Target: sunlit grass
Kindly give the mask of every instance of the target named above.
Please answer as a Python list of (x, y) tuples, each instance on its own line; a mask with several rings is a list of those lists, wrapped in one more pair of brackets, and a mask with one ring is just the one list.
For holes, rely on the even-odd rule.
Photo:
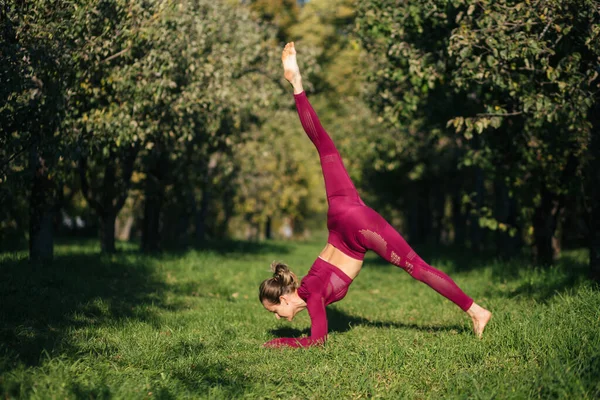
[(11, 398), (368, 398), (597, 398), (600, 394), (600, 292), (583, 277), (588, 255), (583, 251), (566, 252), (558, 266), (551, 269), (535, 269), (523, 262), (503, 263), (492, 261), (467, 266), (460, 258), (426, 253), (423, 257), (450, 274), (466, 292), (495, 313), (482, 341), (473, 338), (468, 318), (458, 308), (399, 269), (368, 256), (365, 267), (344, 300), (329, 307), (330, 339), (323, 348), (266, 350), (260, 345), (274, 336), (306, 334), (311, 322), (305, 312), (292, 323), (277, 321), (261, 307), (256, 296), (259, 283), (269, 275), (268, 265), (275, 259), (287, 262), (300, 276), (306, 273), (323, 243), (218, 243), (205, 249), (151, 256), (141, 255), (131, 246), (121, 245), (122, 252), (113, 256), (99, 256), (97, 242), (57, 245), (55, 263), (44, 266), (27, 264), (22, 253), (0, 255), (0, 396)]

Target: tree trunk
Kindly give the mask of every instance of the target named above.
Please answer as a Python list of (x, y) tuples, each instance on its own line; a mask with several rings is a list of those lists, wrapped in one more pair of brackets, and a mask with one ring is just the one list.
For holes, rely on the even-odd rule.
[(102, 189), (102, 193), (100, 195), (100, 208), (96, 210), (99, 217), (100, 231), (101, 252), (106, 253), (116, 253), (115, 240), (115, 221), (118, 210), (114, 210), (113, 204), (113, 200), (115, 197), (116, 172), (114, 164), (110, 163), (106, 166)]
[(206, 237), (208, 227), (206, 221), (211, 199), (211, 187), (210, 183), (214, 175), (218, 160), (218, 154), (211, 154), (208, 164), (205, 167), (204, 174), (202, 178), (201, 185), (202, 195), (199, 209), (197, 210), (196, 217), (196, 239), (199, 244), (204, 241)]
[[(597, 191), (593, 208), (591, 225), (593, 226), (590, 232), (590, 240), (589, 244), (590, 256), (590, 275), (592, 279), (600, 282), (600, 227), (600, 197)], [(600, 185), (600, 177), (598, 177), (598, 185)], [(600, 172), (596, 173), (600, 175)]]
[(131, 233), (134, 221), (134, 217), (132, 215), (128, 215), (130, 216), (118, 218), (115, 223), (115, 233), (117, 238), (122, 241), (129, 241), (131, 238)]
[(151, 175), (149, 174), (146, 180), (144, 214), (144, 219), (142, 229), (142, 250), (145, 252), (152, 252), (160, 250), (160, 219), (164, 193), (164, 189), (157, 176)]
[(436, 246), (446, 241), (444, 239), (445, 235), (443, 222), (444, 218), (444, 211), (446, 197), (444, 191), (439, 187), (434, 186), (434, 190), (432, 192), (432, 200), (431, 198), (433, 215), (432, 222), (432, 238), (433, 242)]
[(197, 209), (195, 218), (196, 222), (196, 235), (195, 233), (197, 243), (201, 243), (205, 240), (206, 236), (206, 231), (207, 227), (206, 224), (206, 220), (208, 213), (208, 209), (210, 197), (209, 193), (207, 189), (207, 184), (203, 185), (201, 198), (200, 205)]
[(591, 119), (593, 124), (591, 138), (590, 150), (593, 158), (590, 162), (588, 169), (588, 178), (587, 182), (589, 195), (589, 242), (590, 264), (590, 276), (595, 280), (600, 282), (600, 97), (596, 95), (596, 104), (591, 113)]
[[(509, 228), (518, 228), (517, 225), (518, 210), (516, 200), (510, 196), (508, 186), (502, 181), (496, 181), (494, 185), (496, 198), (495, 203), (495, 217), (499, 223), (505, 223)], [(497, 246), (496, 248), (497, 256), (502, 259), (508, 259), (518, 254), (520, 250), (520, 236), (517, 234), (511, 236), (508, 230), (504, 231), (498, 229), (495, 234)]]
[(190, 218), (194, 216), (190, 214), (186, 208), (178, 217), (175, 228), (175, 233), (174, 237), (178, 240), (179, 244), (183, 245), (187, 245), (189, 238), (188, 234)]
[(515, 228), (513, 236), (508, 235), (506, 239), (507, 241), (507, 250), (511, 256), (520, 254), (523, 247), (522, 230), (521, 225), (519, 221), (519, 206), (515, 197), (509, 197), (509, 213), (508, 217), (507, 222), (509, 226)]
[(431, 214), (432, 212), (432, 200), (430, 196), (431, 192), (428, 190), (426, 182), (421, 182), (412, 186), (415, 188), (408, 196), (407, 202), (409, 205), (407, 212), (408, 230), (408, 239), (411, 244), (420, 244), (431, 241), (433, 219)]
[(419, 218), (420, 222), (419, 225), (421, 241), (423, 243), (430, 243), (433, 241), (432, 238), (433, 225), (431, 189), (430, 191), (429, 186), (429, 182), (424, 183), (425, 186), (422, 191), (422, 196), (418, 204), (419, 206)]
[(216, 228), (216, 232), (215, 233), (218, 238), (222, 239), (226, 237), (228, 229), (228, 225), (231, 218), (234, 214), (235, 209), (234, 198), (234, 190), (226, 190), (223, 196), (223, 202), (222, 204), (224, 212), (224, 216), (223, 219)]
[(535, 209), (533, 218), (534, 236), (534, 248), (536, 256), (536, 263), (543, 265), (551, 265), (556, 257), (553, 246), (553, 239), (562, 206), (560, 204), (558, 196), (550, 192), (544, 187), (541, 192), (541, 204)]
[(116, 214), (110, 213), (111, 212), (101, 215), (100, 220), (100, 228), (101, 250), (104, 253), (116, 253), (115, 240), (115, 236)]
[(29, 252), (30, 260), (37, 261), (47, 261), (53, 259), (53, 230), (54, 208), (53, 200), (54, 196), (53, 183), (48, 174), (48, 169), (45, 164), (45, 160), (40, 156), (36, 145), (33, 145), (30, 156), (30, 165), (33, 171), (33, 178), (30, 202), (29, 241)]
[(470, 236), (471, 248), (476, 252), (481, 251), (483, 246), (482, 235), (483, 237), (483, 230), (479, 224), (479, 211), (482, 209), (485, 188), (484, 187), (484, 181), (483, 172), (480, 168), (476, 167), (474, 173), (474, 189), (476, 194), (474, 200), (476, 213), (470, 217), (470, 231), (469, 229)]
[(462, 199), (461, 190), (457, 187), (452, 195), (452, 218), (454, 230), (454, 237), (453, 244), (463, 247), (466, 243), (466, 216), (462, 212)]
[(408, 209), (404, 211), (406, 211), (407, 226), (408, 239), (410, 243), (414, 245), (420, 241), (419, 220), (419, 206), (418, 208), (419, 201), (418, 196), (415, 192), (411, 190), (407, 195), (407, 199)]
[(266, 221), (265, 222), (265, 239), (269, 240), (272, 239), (272, 218), (269, 216), (268, 216)]
[[(81, 185), (81, 189), (84, 197), (90, 206), (96, 213), (100, 220), (100, 232), (101, 252), (113, 253), (116, 251), (115, 242), (115, 224), (116, 218), (119, 212), (123, 207), (127, 198), (135, 161), (139, 148), (132, 145), (120, 159), (114, 153), (115, 161), (106, 165), (102, 184), (97, 188), (92, 187), (87, 177), (87, 158), (83, 155), (79, 161), (79, 170)], [(116, 165), (117, 160), (122, 163), (122, 172), (120, 177), (117, 176)]]
[[(494, 218), (500, 223), (507, 223), (510, 205), (509, 202), (508, 189), (503, 181), (496, 179), (494, 182), (494, 192), (495, 196), (494, 209)], [(501, 259), (506, 259), (510, 258), (510, 253), (507, 248), (508, 242), (508, 233), (499, 229), (495, 231), (496, 255)]]

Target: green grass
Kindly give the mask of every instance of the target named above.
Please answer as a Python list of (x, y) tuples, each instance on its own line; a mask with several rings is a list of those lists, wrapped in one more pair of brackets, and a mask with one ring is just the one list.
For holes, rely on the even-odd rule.
[(131, 245), (115, 256), (100, 256), (96, 242), (58, 245), (52, 265), (30, 265), (21, 254), (0, 254), (0, 396), (7, 398), (118, 398), (129, 399), (154, 398), (551, 398), (590, 399), (600, 397), (600, 290), (584, 278), (587, 260), (586, 251), (566, 252), (557, 267), (541, 270), (518, 261), (506, 263), (477, 260), (466, 255), (422, 254), (424, 258), (449, 274), (472, 297), (495, 313), (482, 340), (477, 340), (470, 331), (470, 321), (460, 309), (402, 271), (368, 256), (364, 268), (343, 301), (329, 306), (330, 337), (324, 348), (296, 349), (262, 349), (261, 344), (275, 336), (307, 334), (310, 322), (307, 313), (299, 314), (294, 322), (278, 321), (260, 306), (257, 297), (258, 284), (269, 275), (268, 265), (275, 259), (287, 262), (299, 275), (305, 274), (324, 243), (221, 243), (205, 249), (151, 256), (140, 255)]

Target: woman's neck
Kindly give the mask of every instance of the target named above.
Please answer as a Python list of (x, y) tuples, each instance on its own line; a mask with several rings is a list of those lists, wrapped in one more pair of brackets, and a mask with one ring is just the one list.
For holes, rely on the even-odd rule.
[(294, 307), (295, 313), (297, 313), (307, 308), (306, 302), (299, 296), (297, 288), (291, 295), (291, 297), (290, 301)]

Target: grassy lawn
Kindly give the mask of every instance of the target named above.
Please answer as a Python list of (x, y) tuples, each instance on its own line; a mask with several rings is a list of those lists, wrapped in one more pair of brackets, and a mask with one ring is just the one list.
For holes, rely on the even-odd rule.
[(448, 273), (472, 298), (495, 313), (481, 341), (471, 334), (470, 320), (460, 309), (402, 271), (369, 255), (364, 268), (343, 301), (329, 306), (330, 338), (323, 348), (295, 349), (262, 349), (261, 344), (274, 337), (307, 334), (310, 324), (308, 313), (299, 314), (293, 323), (278, 321), (257, 300), (258, 284), (269, 275), (269, 263), (275, 259), (285, 261), (300, 277), (305, 274), (324, 243), (221, 243), (206, 249), (151, 256), (142, 255), (129, 245), (115, 256), (99, 256), (96, 242), (57, 245), (55, 263), (46, 266), (30, 265), (23, 254), (0, 254), (0, 396), (6, 398), (118, 398), (129, 399), (152, 398), (557, 398), (583, 399), (600, 398), (600, 290), (584, 278), (588, 254), (583, 251), (565, 252), (557, 267), (545, 270), (535, 269), (523, 262), (504, 263), (469, 259), (469, 255), (422, 252), (423, 258)]

